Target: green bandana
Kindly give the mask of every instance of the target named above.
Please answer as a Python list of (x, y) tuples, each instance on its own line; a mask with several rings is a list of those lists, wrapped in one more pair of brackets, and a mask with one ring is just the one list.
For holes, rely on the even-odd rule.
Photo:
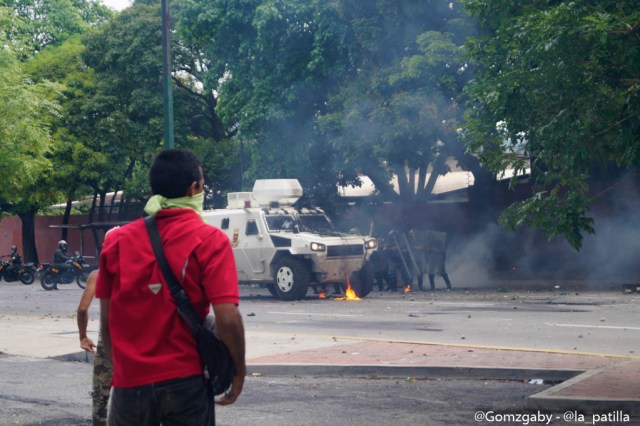
[(160, 195), (153, 195), (148, 201), (144, 209), (147, 214), (154, 216), (159, 210), (169, 208), (189, 208), (195, 210), (202, 217), (204, 198), (204, 191), (203, 191), (193, 196), (188, 196), (177, 198), (172, 198), (170, 199)]

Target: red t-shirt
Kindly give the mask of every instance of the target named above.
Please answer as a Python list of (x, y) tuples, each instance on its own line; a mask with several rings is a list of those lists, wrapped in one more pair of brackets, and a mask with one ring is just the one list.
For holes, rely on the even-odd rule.
[[(112, 383), (113, 387), (133, 387), (202, 373), (202, 366), (190, 328), (177, 312), (175, 302), (157, 264), (144, 222), (140, 219), (110, 232), (100, 256), (100, 268), (96, 286), (96, 296), (101, 299), (110, 299), (109, 327), (114, 368)], [(185, 289), (193, 306), (202, 320), (210, 310), (210, 304), (239, 303), (238, 281), (234, 258), (228, 237), (220, 230), (204, 223), (195, 211), (188, 209), (164, 209), (155, 214), (166, 257), (174, 274)]]

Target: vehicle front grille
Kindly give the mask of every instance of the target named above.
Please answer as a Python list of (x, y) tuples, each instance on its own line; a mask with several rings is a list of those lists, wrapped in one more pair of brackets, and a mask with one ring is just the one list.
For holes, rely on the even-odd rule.
[(327, 256), (330, 257), (359, 256), (362, 255), (364, 251), (363, 245), (359, 244), (357, 245), (331, 246), (327, 246)]

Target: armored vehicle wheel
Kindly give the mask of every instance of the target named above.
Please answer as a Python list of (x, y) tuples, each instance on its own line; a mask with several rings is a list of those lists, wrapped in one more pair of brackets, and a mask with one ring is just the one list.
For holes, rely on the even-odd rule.
[[(351, 285), (351, 287), (358, 297), (362, 298), (367, 296), (372, 291), (375, 281), (375, 271), (372, 262), (365, 262), (362, 268), (358, 271), (352, 274), (349, 281)], [(342, 284), (343, 289), (346, 293), (347, 283)]]
[(57, 285), (53, 273), (49, 272), (45, 272), (42, 277), (41, 280), (41, 286), (46, 290), (52, 290), (56, 289)]
[(297, 300), (304, 298), (307, 292), (310, 281), (310, 271), (304, 263), (295, 258), (287, 257), (279, 261), (275, 269), (275, 290), (279, 298), (286, 301)]

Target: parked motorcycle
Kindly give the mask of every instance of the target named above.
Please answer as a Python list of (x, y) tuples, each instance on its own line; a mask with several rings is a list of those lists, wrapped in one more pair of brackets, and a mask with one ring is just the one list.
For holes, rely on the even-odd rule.
[[(17, 264), (0, 260), (0, 278), (5, 280), (7, 282), (11, 282), (19, 280), (25, 285), (29, 285), (33, 283), (35, 279), (35, 273), (36, 269), (33, 263)], [(7, 257), (10, 255), (2, 256), (3, 257)]]
[(75, 256), (68, 260), (63, 264), (52, 263), (46, 266), (42, 273), (41, 280), (41, 286), (46, 290), (52, 290), (57, 289), (57, 284), (69, 284), (75, 281), (80, 288), (85, 289), (87, 278), (90, 271), (90, 266), (86, 264), (83, 257), (76, 250)]

